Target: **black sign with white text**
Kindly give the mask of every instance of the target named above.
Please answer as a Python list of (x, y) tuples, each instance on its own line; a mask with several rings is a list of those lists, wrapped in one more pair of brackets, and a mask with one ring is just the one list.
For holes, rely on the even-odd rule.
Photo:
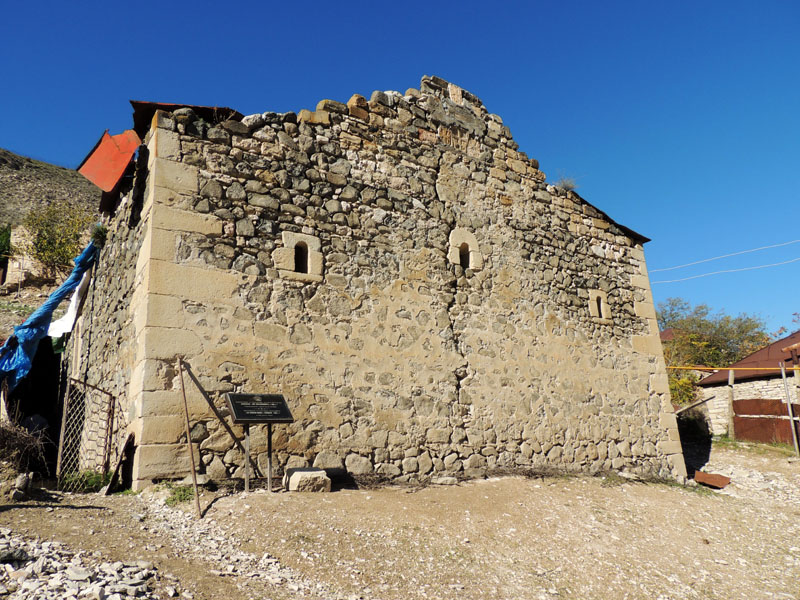
[(292, 423), (294, 420), (284, 396), (280, 394), (249, 394), (227, 393), (226, 398), (235, 424), (256, 423)]

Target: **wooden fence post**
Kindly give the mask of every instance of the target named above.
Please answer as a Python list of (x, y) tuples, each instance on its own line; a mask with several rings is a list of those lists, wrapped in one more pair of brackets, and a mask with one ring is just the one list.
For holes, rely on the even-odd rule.
[(733, 440), (735, 440), (735, 434), (734, 419), (735, 415), (734, 410), (734, 389), (735, 373), (734, 369), (729, 369), (728, 380), (728, 407), (729, 411), (728, 426), (728, 437)]

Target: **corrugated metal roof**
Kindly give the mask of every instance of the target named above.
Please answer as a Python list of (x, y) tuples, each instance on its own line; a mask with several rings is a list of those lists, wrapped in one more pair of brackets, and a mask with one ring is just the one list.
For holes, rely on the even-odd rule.
[(127, 130), (119, 135), (110, 136), (107, 129), (90, 153), (86, 156), (77, 169), (79, 173), (106, 192), (113, 190), (124, 174), (129, 165), (141, 142), (139, 136), (132, 130)]
[[(784, 352), (783, 349), (800, 341), (800, 330), (767, 346), (729, 366), (732, 367), (742, 367), (758, 369), (766, 367), (770, 369), (736, 372), (735, 381), (780, 377), (780, 371), (775, 370), (781, 361), (791, 365), (791, 352)], [(707, 386), (728, 383), (728, 370), (721, 370), (699, 381), (698, 385)]]

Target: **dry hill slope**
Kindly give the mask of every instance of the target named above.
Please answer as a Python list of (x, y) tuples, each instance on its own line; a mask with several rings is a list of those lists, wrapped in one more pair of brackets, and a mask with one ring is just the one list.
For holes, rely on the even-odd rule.
[[(0, 148), (0, 227), (10, 224), (19, 225), (31, 208), (44, 203), (65, 200), (86, 206), (93, 213), (97, 213), (101, 191), (76, 171), (21, 156)], [(14, 326), (23, 322), (28, 315), (40, 305), (52, 290), (53, 286), (23, 288), (19, 291), (16, 286), (6, 289), (0, 286), (0, 341), (9, 336)]]
[(9, 224), (16, 225), (20, 223), (31, 207), (41, 202), (50, 202), (63, 199), (84, 204), (96, 213), (100, 198), (101, 191), (76, 171), (21, 156), (0, 148), (0, 225)]

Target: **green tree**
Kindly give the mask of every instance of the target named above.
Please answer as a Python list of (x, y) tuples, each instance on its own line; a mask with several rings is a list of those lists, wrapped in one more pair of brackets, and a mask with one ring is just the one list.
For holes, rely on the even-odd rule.
[[(745, 357), (770, 343), (771, 339), (763, 319), (754, 315), (743, 314), (733, 317), (721, 311), (716, 313), (706, 304), (693, 305), (681, 298), (670, 298), (665, 302), (659, 304), (656, 311), (660, 331), (672, 329), (672, 338), (662, 343), (667, 367), (687, 366), (725, 367)], [(686, 403), (694, 400), (697, 375), (690, 371), (669, 369), (670, 389), (675, 403)]]
[(85, 207), (65, 201), (59, 201), (35, 207), (24, 217), (23, 224), (29, 235), (22, 249), (28, 255), (42, 264), (51, 276), (55, 277), (59, 272), (69, 270), (72, 265), (72, 259), (81, 251), (84, 239), (88, 237), (88, 228), (94, 218)]

